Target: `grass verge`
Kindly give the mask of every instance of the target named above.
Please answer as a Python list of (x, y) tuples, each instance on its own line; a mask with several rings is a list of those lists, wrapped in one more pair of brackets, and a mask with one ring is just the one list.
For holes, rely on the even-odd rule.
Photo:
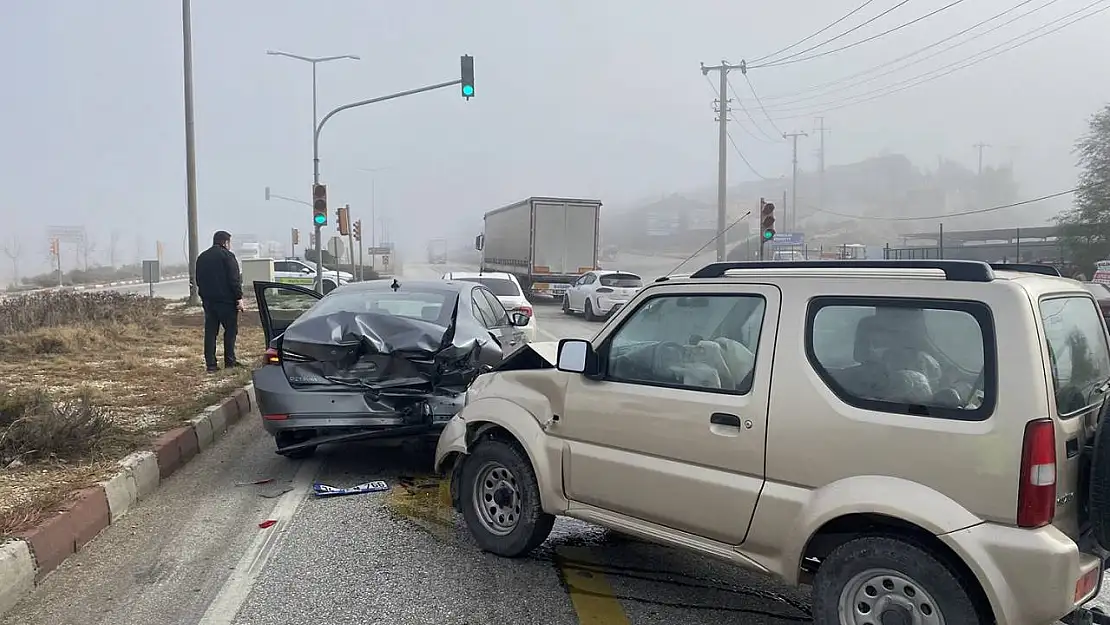
[[(0, 538), (29, 527), (64, 504), (69, 493), (100, 481), (116, 470), (119, 458), (148, 446), (154, 437), (179, 425), (249, 381), (249, 368), (206, 374), (203, 357), (203, 320), (199, 315), (167, 310), (166, 301), (109, 293), (49, 293), (10, 300), (0, 305)], [(256, 363), (265, 345), (256, 312), (241, 314), (237, 354), (243, 362)]]

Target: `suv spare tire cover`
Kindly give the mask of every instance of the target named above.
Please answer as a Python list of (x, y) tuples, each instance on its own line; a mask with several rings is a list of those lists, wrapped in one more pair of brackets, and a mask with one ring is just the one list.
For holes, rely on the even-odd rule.
[(1104, 401), (1099, 422), (1094, 439), (1094, 452), (1089, 469), (1088, 500), (1089, 517), (1094, 537), (1103, 549), (1110, 549), (1110, 415), (1107, 410), (1110, 405), (1110, 401)]

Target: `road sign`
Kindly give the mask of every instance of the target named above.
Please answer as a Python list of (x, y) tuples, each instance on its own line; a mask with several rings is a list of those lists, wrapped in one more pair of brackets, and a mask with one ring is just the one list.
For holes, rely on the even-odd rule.
[(392, 252), (392, 247), (378, 246), (376, 247), (369, 247), (367, 251), (371, 255), (387, 255)]
[(346, 256), (346, 246), (342, 238), (338, 236), (332, 236), (328, 242), (328, 252), (337, 260), (343, 260)]
[(390, 258), (388, 254), (382, 256), (382, 263), (383, 267), (388, 267)]
[(805, 240), (804, 233), (797, 232), (793, 233), (781, 232), (776, 232), (771, 243), (774, 246), (800, 246), (805, 244)]

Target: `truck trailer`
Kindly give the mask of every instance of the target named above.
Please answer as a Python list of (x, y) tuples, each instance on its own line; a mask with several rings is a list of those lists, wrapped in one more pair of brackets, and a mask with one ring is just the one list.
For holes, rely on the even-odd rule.
[(481, 271), (498, 271), (514, 274), (527, 294), (561, 298), (568, 287), (581, 275), (598, 267), (599, 212), (602, 204), (599, 200), (546, 197), (531, 197), (484, 214), (484, 231), (475, 239), (475, 248), (482, 252)]

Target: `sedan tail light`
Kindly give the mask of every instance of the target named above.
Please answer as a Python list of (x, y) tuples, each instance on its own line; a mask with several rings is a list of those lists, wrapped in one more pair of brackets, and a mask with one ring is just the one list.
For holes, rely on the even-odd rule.
[(601, 287), (597, 289), (596, 290), (597, 293), (611, 293), (615, 291), (611, 288), (607, 287)]
[(514, 311), (524, 314), (530, 318), (532, 317), (534, 313), (532, 307), (528, 305), (523, 305), (514, 309)]
[(280, 364), (281, 360), (280, 353), (276, 348), (271, 347), (266, 349), (263, 356), (263, 364)]

